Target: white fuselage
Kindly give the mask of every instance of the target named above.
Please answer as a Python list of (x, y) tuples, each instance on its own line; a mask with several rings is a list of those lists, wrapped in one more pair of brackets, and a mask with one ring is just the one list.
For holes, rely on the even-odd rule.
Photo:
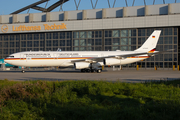
[[(41, 67), (56, 66), (60, 66), (65, 67), (72, 66), (75, 64), (71, 61), (76, 60), (87, 59), (94, 58), (111, 56), (122, 55), (126, 54), (137, 53), (136, 51), (43, 51), (36, 51), (38, 52), (32, 51), (28, 51), (30, 52), (21, 52), (13, 54), (12, 54), (7, 58), (4, 61), (8, 63), (16, 66), (31, 67)], [(144, 55), (136, 56), (124, 58), (119, 58), (120, 62), (119, 63), (111, 64), (114, 65), (119, 65), (128, 64), (149, 58), (150, 57), (146, 54)], [(113, 58), (116, 59), (117, 61), (117, 58)], [(102, 60), (101, 62), (103, 62)]]

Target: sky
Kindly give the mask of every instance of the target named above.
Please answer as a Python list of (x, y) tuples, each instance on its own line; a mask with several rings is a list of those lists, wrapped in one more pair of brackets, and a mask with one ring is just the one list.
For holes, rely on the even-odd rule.
[[(7, 15), (13, 12), (31, 4), (36, 2), (40, 0), (0, 0), (0, 15)], [(70, 0), (64, 4), (62, 8), (63, 8), (63, 11), (71, 11), (76, 10), (76, 8), (74, 0)], [(83, 10), (92, 9), (91, 0), (81, 0), (78, 10)], [(98, 0), (97, 4), (96, 9), (107, 8), (109, 8), (108, 1), (108, 0)], [(126, 5), (125, 0), (116, 0), (116, 3), (114, 7), (126, 7)], [(144, 0), (139, 0), (135, 0), (134, 6), (143, 6), (144, 4)], [(47, 7), (48, 7), (58, 1), (59, 0), (50, 0), (47, 5)], [(146, 1), (146, 5), (153, 5), (153, 1), (155, 0), (145, 0)], [(175, 3), (175, 0), (165, 0), (165, 2), (166, 4), (171, 3)], [(36, 10), (30, 9), (29, 13), (38, 13), (41, 12)], [(133, 2), (133, 0), (127, 0), (128, 4), (128, 6), (132, 6)], [(163, 4), (163, 0), (156, 0), (155, 3), (156, 4)], [(56, 12), (60, 10), (60, 7), (55, 8), (52, 12)], [(109, 0), (111, 5), (112, 8), (114, 1), (114, 0)], [(46, 3), (43, 3), (38, 6), (45, 7)], [(29, 11), (27, 9), (26, 11), (19, 13), (21, 14), (25, 14)], [(95, 5), (96, 0), (92, 0)], [(177, 0), (177, 3), (180, 3), (180, 0)], [(80, 0), (76, 0), (78, 4), (79, 1)]]

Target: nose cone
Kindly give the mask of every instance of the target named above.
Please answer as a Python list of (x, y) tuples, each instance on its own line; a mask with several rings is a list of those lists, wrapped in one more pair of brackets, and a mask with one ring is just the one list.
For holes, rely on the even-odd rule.
[(5, 63), (9, 63), (8, 58), (5, 58), (4, 61)]
[(7, 63), (7, 60), (5, 58), (4, 62)]

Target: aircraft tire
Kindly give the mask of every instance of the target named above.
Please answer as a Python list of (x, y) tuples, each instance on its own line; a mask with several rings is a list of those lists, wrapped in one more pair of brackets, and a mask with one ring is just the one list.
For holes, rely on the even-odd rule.
[(84, 70), (88, 73), (90, 72), (90, 69), (88, 69)]
[(96, 71), (93, 69), (91, 69), (91, 73), (94, 73)]
[(85, 72), (86, 70), (85, 69), (81, 69), (81, 72)]
[(103, 70), (99, 69), (98, 68), (97, 73), (101, 73), (101, 71)]

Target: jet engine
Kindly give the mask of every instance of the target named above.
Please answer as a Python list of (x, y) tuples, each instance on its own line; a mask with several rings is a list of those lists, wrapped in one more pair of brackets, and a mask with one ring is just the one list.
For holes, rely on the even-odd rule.
[(90, 63), (82, 62), (78, 62), (74, 63), (74, 65), (75, 69), (81, 69), (90, 68), (91, 67)]
[(104, 62), (104, 65), (120, 65), (121, 61), (120, 59), (110, 58), (105, 58), (103, 62)]

